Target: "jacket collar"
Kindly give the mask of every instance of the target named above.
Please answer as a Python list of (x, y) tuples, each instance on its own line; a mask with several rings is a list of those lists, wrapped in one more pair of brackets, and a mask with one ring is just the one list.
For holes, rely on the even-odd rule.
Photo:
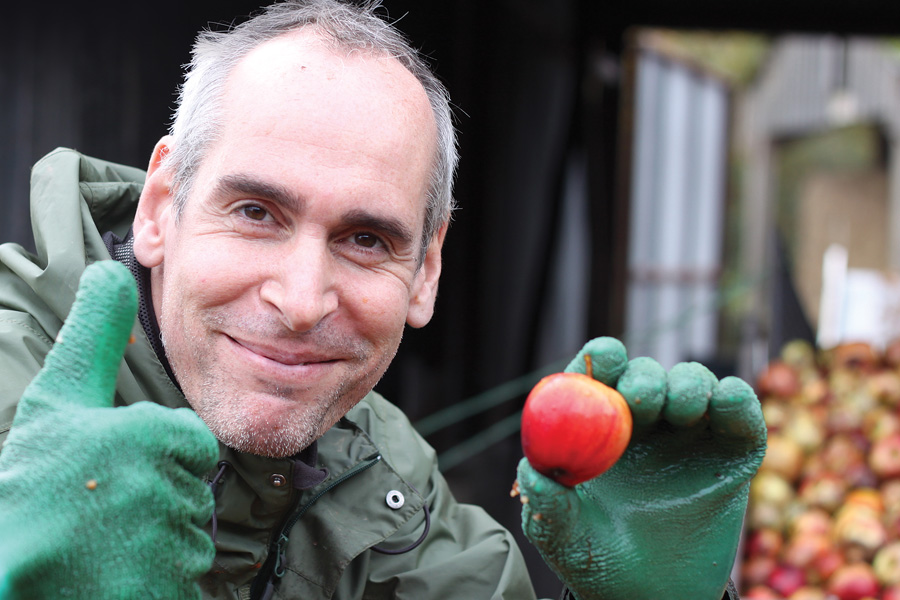
[[(301, 597), (330, 597), (349, 563), (370, 547), (382, 544), (402, 526), (421, 513), (425, 499), (390, 466), (369, 436), (353, 419), (354, 409), (318, 441), (315, 471), (327, 470), (327, 477), (309, 489), (297, 490), (295, 462), (290, 459), (274, 459), (245, 454), (223, 447), (220, 460), (227, 460), (233, 468), (226, 472), (216, 494), (217, 534), (215, 567), (200, 584), (209, 591), (249, 584), (259, 571), (288, 521), (299, 512), (303, 514), (287, 532), (283, 564), (285, 575), (281, 583)], [(401, 506), (392, 508), (387, 496), (400, 492), (404, 500)], [(358, 468), (373, 457), (378, 457), (369, 468)]]

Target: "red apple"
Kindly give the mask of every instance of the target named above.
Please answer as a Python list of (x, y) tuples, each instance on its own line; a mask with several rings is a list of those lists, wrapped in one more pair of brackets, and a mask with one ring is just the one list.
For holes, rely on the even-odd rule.
[(756, 387), (759, 396), (763, 397), (790, 398), (799, 392), (801, 388), (799, 377), (793, 368), (781, 360), (772, 360), (757, 378)]
[(881, 600), (900, 600), (900, 585), (893, 585), (885, 588), (882, 593)]
[(882, 479), (888, 479), (900, 476), (900, 433), (896, 433), (885, 436), (874, 443), (868, 457), (869, 466), (876, 475)]
[(776, 559), (771, 556), (757, 555), (755, 556), (750, 556), (743, 561), (741, 565), (741, 581), (746, 586), (754, 586), (766, 583), (777, 565)]
[(827, 440), (821, 453), (827, 470), (835, 474), (841, 475), (854, 465), (864, 463), (866, 459), (865, 444), (859, 442), (851, 435), (847, 433), (839, 433), (834, 435)]
[(798, 589), (806, 584), (806, 578), (802, 569), (788, 565), (778, 565), (770, 575), (766, 583), (771, 589), (785, 597), (789, 596)]
[(808, 572), (810, 580), (817, 583), (822, 583), (826, 581), (841, 567), (846, 564), (846, 560), (842, 552), (833, 546), (815, 558)]
[(790, 534), (794, 536), (814, 534), (819, 534), (830, 535), (833, 528), (833, 518), (830, 513), (821, 508), (815, 507), (809, 507), (796, 515), (790, 523)]
[(630, 440), (633, 424), (630, 409), (618, 391), (586, 375), (577, 373), (557, 373), (543, 378), (533, 388), (526, 400), (522, 416), (521, 439), (525, 456), (536, 470), (562, 484), (570, 487), (593, 478), (608, 470), (623, 454)]
[(744, 600), (782, 600), (783, 597), (770, 588), (764, 585), (756, 585), (750, 587), (747, 591), (742, 593), (741, 596)]
[(880, 587), (872, 567), (867, 563), (861, 562), (844, 565), (836, 571), (829, 580), (827, 586), (827, 591), (839, 600), (862, 600), (868, 597), (877, 597)]
[(746, 552), (747, 556), (765, 556), (774, 557), (778, 555), (783, 546), (783, 535), (781, 531), (775, 528), (769, 527), (765, 527), (749, 533), (747, 541)]
[(806, 570), (811, 567), (817, 557), (825, 553), (832, 547), (829, 537), (824, 534), (808, 534), (792, 537), (784, 548), (782, 559), (784, 563), (796, 567)]

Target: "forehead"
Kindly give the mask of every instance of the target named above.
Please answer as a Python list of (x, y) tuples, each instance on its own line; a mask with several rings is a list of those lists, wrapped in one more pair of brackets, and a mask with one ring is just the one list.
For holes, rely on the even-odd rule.
[(315, 148), (321, 161), (339, 166), (350, 155), (363, 168), (377, 169), (388, 179), (427, 185), (436, 154), (437, 133), (431, 106), (422, 85), (398, 60), (386, 55), (336, 48), (310, 27), (274, 39), (259, 46), (239, 63), (227, 81), (224, 100), (222, 137), (267, 137), (278, 145), (303, 144)]

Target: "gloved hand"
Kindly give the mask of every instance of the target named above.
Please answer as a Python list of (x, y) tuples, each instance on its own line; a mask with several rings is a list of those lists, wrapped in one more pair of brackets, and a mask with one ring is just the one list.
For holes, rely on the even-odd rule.
[(610, 337), (589, 341), (565, 370), (585, 372), (584, 353), (591, 353), (595, 378), (618, 389), (629, 403), (634, 420), (632, 439), (622, 458), (608, 472), (570, 489), (536, 472), (524, 458), (518, 466), (518, 484), (523, 503), (522, 520), (524, 533), (579, 600), (721, 600), (735, 556), (751, 479), (760, 465), (766, 448), (766, 428), (759, 403), (751, 387), (736, 377), (719, 380), (699, 363), (680, 363), (668, 373), (654, 360), (640, 357), (628, 362), (623, 344)]
[(83, 276), (74, 306), (41, 371), (25, 391), (0, 458), (0, 598), (16, 600), (62, 598), (106, 599), (155, 598), (170, 600), (200, 597), (195, 579), (211, 567), (215, 547), (202, 529), (212, 515), (213, 497), (200, 475), (215, 467), (217, 441), (197, 415), (188, 409), (174, 410), (146, 402), (119, 408), (112, 408), (117, 373), (134, 321), (137, 305), (135, 283), (127, 269), (112, 260), (89, 265)]

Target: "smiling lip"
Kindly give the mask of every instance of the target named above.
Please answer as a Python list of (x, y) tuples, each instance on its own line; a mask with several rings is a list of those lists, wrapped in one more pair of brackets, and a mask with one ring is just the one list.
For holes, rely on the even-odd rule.
[(312, 352), (304, 351), (293, 351), (262, 344), (258, 344), (244, 340), (239, 340), (227, 335), (227, 338), (240, 347), (264, 359), (288, 366), (305, 366), (313, 364), (319, 364), (335, 362), (338, 359), (331, 357), (319, 355)]

